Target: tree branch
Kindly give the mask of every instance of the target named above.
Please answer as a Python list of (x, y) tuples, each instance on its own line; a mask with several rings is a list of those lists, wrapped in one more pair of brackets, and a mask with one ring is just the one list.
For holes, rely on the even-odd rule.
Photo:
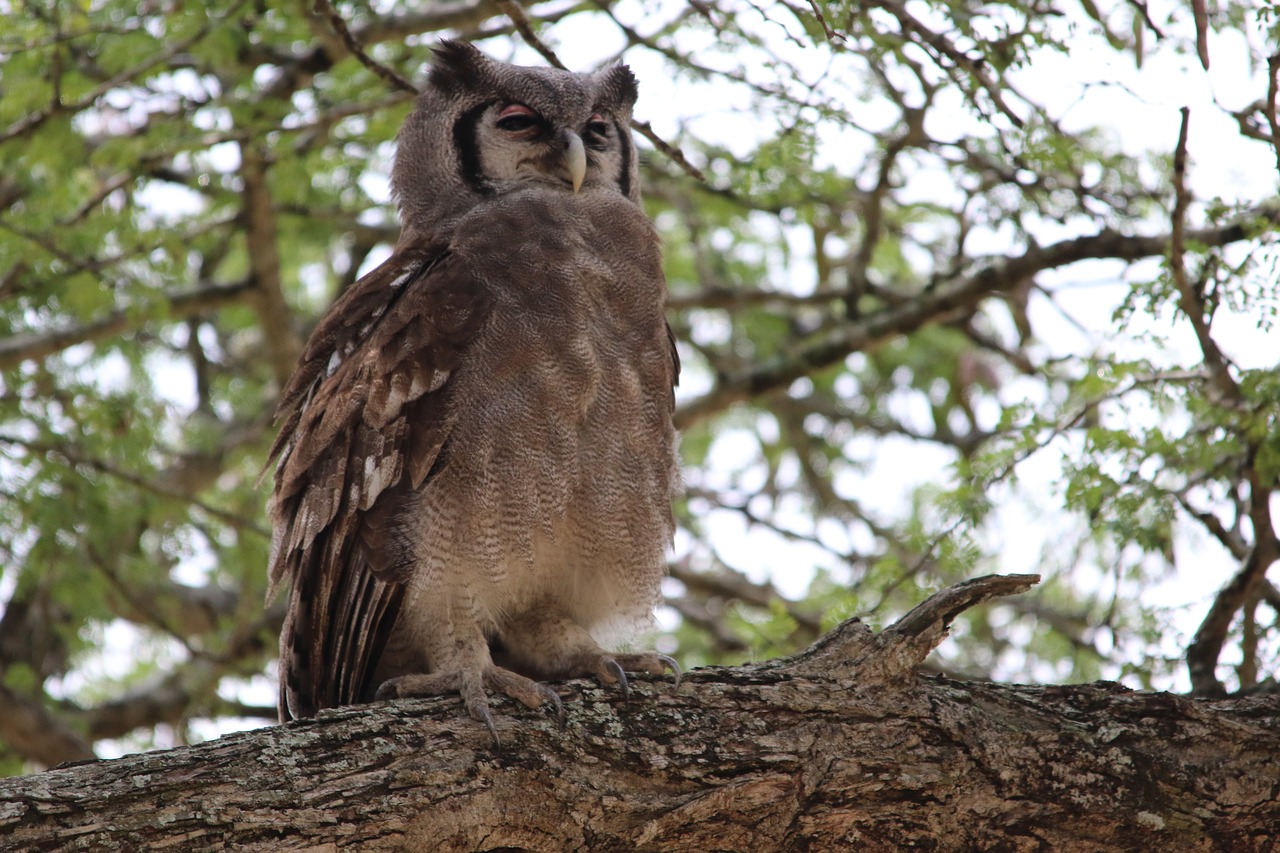
[(315, 10), (325, 15), (330, 24), (341, 39), (344, 46), (359, 62), (394, 89), (417, 94), (418, 90), (413, 84), (388, 67), (378, 62), (368, 55), (357, 37), (352, 32), (341, 15), (333, 6), (330, 0), (315, 0), (314, 5)]
[(243, 206), (246, 237), (253, 291), (274, 376), (279, 386), (283, 386), (292, 374), (304, 344), (292, 323), (292, 313), (283, 295), (275, 204), (266, 181), (267, 164), (265, 152), (257, 147), (256, 143), (240, 143), (241, 166), (240, 171), (243, 181)]
[(1181, 121), (1174, 157), (1175, 202), (1172, 217), (1169, 247), (1169, 259), (1171, 276), (1179, 295), (1178, 306), (1191, 324), (1204, 357), (1204, 361), (1217, 391), (1223, 400), (1237, 406), (1241, 400), (1240, 390), (1230, 373), (1228, 360), (1213, 338), (1210, 330), (1211, 318), (1206, 315), (1203, 282), (1194, 285), (1188, 278), (1185, 266), (1185, 218), (1192, 198), (1185, 182), (1188, 160), (1187, 146), (1189, 133), (1190, 109), (1184, 106), (1180, 109)]
[(1280, 546), (1270, 514), (1270, 507), (1273, 490), (1257, 470), (1256, 459), (1257, 447), (1251, 449), (1246, 478), (1249, 488), (1249, 517), (1255, 533), (1253, 548), (1239, 570), (1217, 595), (1187, 649), (1186, 660), (1193, 692), (1199, 695), (1218, 696), (1225, 694), (1224, 687), (1217, 677), (1216, 668), (1235, 616), (1250, 601), (1255, 599), (1266, 579), (1267, 572), (1280, 558)]
[(188, 50), (202, 40), (216, 27), (234, 17), (248, 0), (237, 0), (222, 14), (210, 17), (188, 37), (166, 44), (165, 49), (145, 58), (105, 80), (101, 84), (70, 103), (63, 102), (60, 93), (55, 89), (54, 96), (47, 107), (29, 113), (0, 132), (0, 143), (29, 133), (37, 129), (54, 115), (75, 113), (88, 107), (108, 93), (127, 84)]
[[(788, 353), (721, 377), (711, 391), (678, 407), (675, 422), (683, 430), (737, 403), (785, 386), (814, 370), (828, 367), (851, 354), (929, 324), (953, 321), (972, 309), (982, 298), (1018, 285), (1041, 271), (1065, 266), (1086, 259), (1113, 259), (1129, 261), (1165, 254), (1172, 235), (1130, 236), (1107, 228), (1097, 233), (1027, 250), (1024, 254), (991, 264), (975, 273), (945, 281), (904, 302), (884, 308), (798, 344)], [(1187, 232), (1188, 240), (1213, 248), (1252, 237), (1259, 217), (1273, 224), (1280, 220), (1280, 208), (1261, 207), (1231, 224)]]
[[(1264, 103), (1263, 110), (1268, 123), (1269, 134), (1264, 136), (1260, 132), (1255, 138), (1264, 139), (1270, 143), (1276, 156), (1277, 169), (1280, 170), (1280, 121), (1277, 117), (1277, 101), (1280, 90), (1280, 52), (1268, 57), (1268, 83), (1266, 99)], [(1241, 125), (1243, 131), (1245, 123), (1242, 118)]]
[[(16, 335), (0, 340), (0, 370), (9, 369), (29, 360), (38, 361), (67, 348), (82, 343), (99, 341), (118, 336), (145, 325), (153, 319), (131, 309), (119, 309), (100, 319), (81, 325), (66, 326), (49, 331)], [(167, 314), (170, 320), (184, 319), (240, 301), (250, 289), (249, 281), (226, 285), (206, 285), (191, 291), (169, 295)]]
[(548, 716), (507, 705), (496, 723), (506, 748), (495, 750), (487, 730), (462, 714), (455, 699), (417, 700), (325, 711), (316, 719), (226, 737), (202, 745), (79, 765), (0, 783), (0, 845), (13, 850), (97, 849), (273, 850), (357, 847), (362, 850), (845, 850), (886, 853), (945, 838), (947, 849), (1035, 849), (1113, 851), (1198, 848), (1261, 852), (1270, 848), (1280, 815), (1273, 757), (1280, 749), (1280, 696), (1262, 695), (1216, 702), (1137, 692), (1106, 684), (1043, 688), (953, 681), (900, 672), (894, 650), (930, 634), (970, 603), (1025, 587), (1026, 579), (981, 579), (943, 592), (879, 636), (850, 622), (819, 643), (825, 660), (842, 665), (834, 675), (818, 666), (818, 656), (691, 672), (681, 690), (635, 684), (633, 701), (580, 680), (561, 685), (569, 721), (562, 729)]

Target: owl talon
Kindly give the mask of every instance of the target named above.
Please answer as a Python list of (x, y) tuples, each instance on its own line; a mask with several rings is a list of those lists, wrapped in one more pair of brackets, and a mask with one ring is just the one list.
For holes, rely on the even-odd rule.
[(496, 666), (484, 669), (478, 679), (459, 670), (428, 674), (411, 674), (389, 679), (376, 690), (375, 699), (381, 701), (401, 698), (460, 694), (470, 717), (484, 724), (493, 739), (495, 747), (501, 746), (489, 700), (490, 694), (507, 696), (534, 710), (545, 704), (553, 706), (559, 725), (565, 725), (565, 712), (559, 696), (551, 687)]
[(553, 705), (555, 710), (557, 722), (560, 727), (564, 728), (566, 724), (566, 716), (563, 704), (558, 694), (551, 688), (543, 684), (539, 684), (540, 691), (545, 700)]
[(681, 668), (675, 659), (669, 656), (661, 654), (656, 654), (655, 657), (671, 670), (674, 676), (674, 681), (672, 689), (673, 692), (678, 691), (682, 681), (682, 672)]
[[(624, 669), (618, 661), (607, 656), (600, 662), (603, 672), (599, 675), (602, 684), (617, 683), (624, 701), (628, 701), (630, 697), (629, 681)], [(606, 678), (606, 673), (611, 679)]]
[(492, 737), (495, 749), (501, 748), (501, 744), (493, 717), (486, 698), (482, 693), (479, 697), (468, 699), (466, 703), (470, 716), (484, 724)]

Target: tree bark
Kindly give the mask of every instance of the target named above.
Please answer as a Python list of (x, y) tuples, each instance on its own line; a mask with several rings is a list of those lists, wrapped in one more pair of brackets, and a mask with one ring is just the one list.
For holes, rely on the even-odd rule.
[(1273, 694), (1213, 701), (1131, 691), (1114, 684), (1041, 687), (959, 682), (914, 671), (959, 612), (986, 599), (1023, 591), (1038, 578), (992, 576), (943, 590), (879, 635), (850, 620), (794, 658), (691, 672), (678, 690), (662, 682), (633, 683), (631, 699), (579, 680), (561, 685), (567, 724), (507, 703), (496, 709), (500, 746), (449, 697), (323, 711), (318, 719), (228, 736), (202, 745), (69, 766), (0, 782), (0, 850), (400, 850), (486, 851), (509, 850), (769, 851), (773, 850), (1264, 851), (1276, 849), (1280, 820), (1280, 699)]

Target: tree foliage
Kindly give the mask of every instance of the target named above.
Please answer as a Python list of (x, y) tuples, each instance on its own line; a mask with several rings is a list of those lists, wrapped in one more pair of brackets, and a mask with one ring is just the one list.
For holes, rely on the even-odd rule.
[[(8, 6), (0, 48), (0, 691), (0, 765), (8, 772), (193, 737), (274, 717), (268, 684), (280, 611), (262, 606), (268, 540), (258, 475), (272, 435), (271, 410), (311, 325), (334, 297), (385, 252), (398, 231), (385, 184), (395, 133), (412, 97), (391, 78), (421, 79), (436, 38), (470, 39), (498, 58), (584, 69), (621, 58), (640, 76), (646, 202), (665, 239), (672, 324), (686, 365), (679, 412), (687, 479), (664, 624), (685, 665), (732, 662), (796, 649), (851, 613), (884, 623), (939, 586), (992, 569), (1036, 569), (1049, 577), (1042, 590), (960, 618), (938, 665), (971, 676), (1041, 680), (1114, 679), (1212, 694), (1258, 687), (1280, 656), (1280, 594), (1265, 575), (1280, 556), (1272, 499), (1280, 466), (1280, 391), (1275, 352), (1256, 349), (1276, 313), (1276, 61), (1265, 54), (1280, 22), (1252, 5), (1062, 2), (741, 2), (737, 0), (341, 3), (42, 1)], [(1149, 94), (1153, 76), (1200, 82), (1221, 63), (1239, 84), (1187, 113)], [(1181, 583), (1198, 592), (1173, 607), (1146, 594)], [(1116, 127), (1152, 128), (1137, 145)]]

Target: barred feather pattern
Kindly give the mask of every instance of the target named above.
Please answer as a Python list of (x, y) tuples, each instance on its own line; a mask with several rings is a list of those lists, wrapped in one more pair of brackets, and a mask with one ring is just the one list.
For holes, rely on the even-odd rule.
[(449, 434), (447, 383), (463, 348), (485, 316), (486, 296), (442, 246), (428, 245), (406, 247), (355, 283), (335, 302), (315, 330), (292, 378), (282, 393), (277, 415), (282, 427), (268, 457), (278, 464), (270, 510), (274, 524), (268, 598), (286, 578), (292, 585), (281, 641), (281, 718), (313, 716), (317, 709), (360, 701), (370, 690), (370, 678), (402, 605), (406, 578), (386, 568), (396, 562), (368, 542), (369, 515), (382, 501), (384, 514), (403, 504), (400, 495), (424, 483)]
[[(505, 637), (540, 634), (539, 619), (549, 613), (566, 618), (606, 646), (648, 624), (658, 599), (673, 527), (671, 504), (680, 487), (672, 414), (679, 361), (664, 316), (665, 291), (656, 236), (638, 207), (615, 194), (571, 196), (532, 189), (483, 206), (461, 221), (450, 251), (480, 280), (488, 282), (492, 300), (487, 317), (450, 381), (453, 431), (440, 468), (410, 498), (414, 510), (399, 517), (407, 523), (385, 525), (380, 541), (399, 540), (413, 565), (404, 604), (406, 616), (397, 625), (375, 679), (434, 669), (431, 649), (447, 653), (452, 632), (475, 629), (497, 645), (510, 646)], [(535, 651), (520, 649), (525, 674), (548, 678), (568, 675)]]

